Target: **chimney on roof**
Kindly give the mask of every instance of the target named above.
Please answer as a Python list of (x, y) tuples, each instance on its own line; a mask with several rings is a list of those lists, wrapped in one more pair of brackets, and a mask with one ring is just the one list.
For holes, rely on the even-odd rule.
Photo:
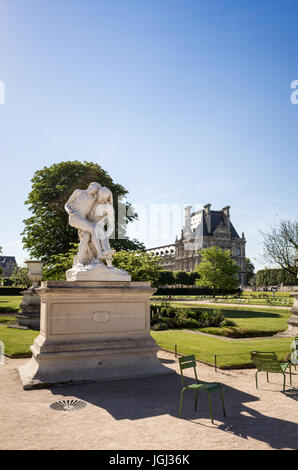
[(183, 233), (184, 233), (184, 237), (187, 238), (190, 236), (191, 232), (191, 210), (192, 206), (190, 205), (188, 206), (186, 206), (184, 210), (185, 210), (185, 223)]
[(222, 211), (224, 215), (225, 226), (227, 227), (230, 232), (230, 206), (225, 206), (222, 210)]
[(209, 203), (205, 205), (204, 208), (205, 222), (206, 220), (207, 229), (208, 233), (211, 233), (211, 212), (210, 210), (211, 204)]

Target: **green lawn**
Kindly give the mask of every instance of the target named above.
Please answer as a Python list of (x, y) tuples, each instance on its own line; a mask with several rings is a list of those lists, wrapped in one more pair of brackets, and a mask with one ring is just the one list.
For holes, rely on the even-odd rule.
[(243, 297), (239, 299), (233, 299), (217, 298), (216, 297), (215, 302), (221, 303), (225, 303), (239, 305), (265, 305), (263, 306), (269, 305), (285, 307), (291, 307), (293, 304), (293, 298), (287, 297), (272, 298), (272, 294), (271, 297), (267, 296), (267, 298), (259, 298)]
[(271, 336), (287, 329), (288, 325), (287, 321), (291, 315), (290, 310), (268, 308), (262, 307), (234, 306), (228, 306), (222, 307), (218, 305), (202, 304), (195, 304), (179, 302), (171, 302), (171, 305), (182, 308), (189, 308), (193, 311), (199, 310), (207, 310), (212, 312), (214, 310), (221, 310), (226, 318), (233, 321), (237, 325), (234, 327), (215, 327), (203, 328), (199, 330), (206, 333), (237, 338), (264, 336)]
[(14, 323), (16, 321), (16, 317), (14, 316), (5, 315), (1, 315), (0, 318), (0, 325), (5, 325)]
[[(249, 354), (251, 350), (276, 351), (281, 361), (289, 350), (290, 345), (292, 338), (253, 339), (245, 341), (237, 340), (230, 341), (214, 337), (214, 338), (178, 330), (167, 330), (158, 332), (152, 331), (151, 335), (163, 349), (174, 351), (176, 343), (179, 354), (195, 354), (197, 359), (214, 364), (214, 355), (217, 354), (217, 365), (220, 367), (244, 367), (250, 365), (250, 358)], [(31, 330), (19, 330), (10, 328), (0, 323), (0, 340), (4, 342), (5, 346), (5, 354), (14, 357), (30, 354), (30, 347), (33, 343), (34, 339), (38, 336), (39, 332)]]
[[(291, 307), (293, 304), (293, 298), (289, 292), (276, 292), (274, 297), (272, 292), (257, 291), (259, 292), (243, 292), (240, 297), (236, 297), (231, 295), (223, 296), (215, 296), (215, 298), (211, 296), (172, 296), (172, 301), (179, 300), (200, 300), (202, 301), (206, 300), (214, 302), (223, 303), (228, 303), (238, 305), (261, 305), (268, 306), (272, 305), (277, 306)], [(154, 297), (153, 295), (152, 300), (167, 300), (168, 296), (162, 296)]]
[(39, 332), (34, 330), (21, 330), (13, 328), (9, 328), (3, 324), (0, 324), (0, 339), (4, 344), (5, 349), (4, 353), (9, 356), (15, 356), (26, 355), (30, 354), (30, 347), (33, 343), (34, 339), (38, 336)]
[(17, 312), (19, 311), (19, 307), (23, 297), (21, 296), (0, 296), (0, 313), (4, 313)]
[(216, 355), (217, 367), (228, 368), (246, 367), (251, 365), (250, 358), (250, 351), (254, 350), (265, 351), (275, 351), (281, 361), (290, 350), (291, 338), (254, 339), (248, 340), (226, 340), (218, 338), (214, 338), (188, 332), (175, 330), (168, 330), (164, 331), (153, 331), (150, 333), (160, 347), (174, 352), (176, 344), (178, 353), (183, 355), (194, 354), (198, 360), (214, 365)]
[(276, 313), (278, 312), (264, 312), (244, 310), (221, 310), (226, 318), (233, 321), (237, 325), (234, 327), (203, 328), (201, 331), (208, 333), (233, 337), (246, 337), (267, 336), (271, 336), (279, 332), (285, 331), (288, 326), (287, 320), (289, 319), (290, 314), (286, 312)]
[[(261, 297), (272, 297), (272, 292), (270, 291), (243, 291), (241, 295), (243, 297), (253, 298), (256, 297), (260, 298)], [(278, 290), (275, 294), (275, 297), (282, 298), (291, 297), (291, 293), (289, 292), (278, 292)]]

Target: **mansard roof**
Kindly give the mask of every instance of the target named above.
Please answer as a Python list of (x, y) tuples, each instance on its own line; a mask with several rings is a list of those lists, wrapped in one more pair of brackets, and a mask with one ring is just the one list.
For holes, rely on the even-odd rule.
[[(221, 225), (225, 226), (225, 222), (224, 215), (222, 211), (216, 211), (212, 210), (210, 211), (211, 221), (211, 233), (208, 232), (206, 221), (204, 216), (203, 219), (203, 235), (206, 236), (212, 236), (219, 225)], [(240, 238), (236, 230), (231, 222), (230, 223), (230, 227), (231, 237), (234, 238)]]
[(7, 262), (11, 262), (16, 263), (15, 257), (13, 256), (0, 256), (0, 263), (1, 265), (5, 265)]

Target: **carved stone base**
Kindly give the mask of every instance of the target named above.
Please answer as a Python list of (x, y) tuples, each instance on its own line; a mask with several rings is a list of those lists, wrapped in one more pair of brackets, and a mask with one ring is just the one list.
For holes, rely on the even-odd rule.
[(83, 266), (76, 265), (71, 269), (66, 271), (66, 277), (67, 281), (131, 281), (131, 277), (125, 270), (112, 267), (107, 267), (104, 263), (100, 262), (101, 263), (86, 265), (87, 266), (81, 265)]
[(48, 281), (42, 283), (42, 287), (38, 289), (41, 299), (41, 330), (31, 349), (33, 356), (29, 362), (18, 369), (24, 389), (28, 389), (59, 384), (110, 380), (166, 374), (173, 372), (161, 364), (157, 357), (158, 346), (150, 335), (150, 297), (154, 291), (149, 283), (131, 282), (72, 282)]

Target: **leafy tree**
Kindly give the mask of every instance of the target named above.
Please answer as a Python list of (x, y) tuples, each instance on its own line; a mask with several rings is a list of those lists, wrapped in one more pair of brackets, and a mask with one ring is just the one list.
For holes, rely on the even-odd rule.
[(196, 282), (199, 278), (199, 276), (198, 272), (194, 271), (193, 271), (189, 273), (190, 281), (190, 285), (194, 286), (195, 284), (196, 286)]
[(181, 270), (174, 272), (175, 286), (176, 284), (181, 285), (190, 285), (190, 278), (189, 273)]
[(131, 250), (138, 249), (144, 249), (144, 245), (135, 240), (130, 240), (127, 236), (123, 239), (117, 237), (119, 233), (124, 237), (126, 224), (137, 217), (132, 208), (130, 203), (124, 202), (119, 203), (125, 211), (125, 215), (123, 223), (118, 219), (118, 200), (126, 195), (127, 191), (122, 185), (114, 183), (111, 177), (98, 164), (90, 162), (68, 161), (46, 167), (41, 170), (36, 171), (32, 179), (32, 189), (26, 202), (33, 215), (24, 221), (25, 227), (23, 233), (23, 245), (29, 252), (31, 256), (46, 261), (53, 255), (68, 252), (71, 248), (71, 244), (78, 241), (77, 230), (70, 226), (68, 222), (68, 215), (63, 207), (75, 189), (86, 189), (91, 181), (97, 181), (103, 186), (107, 186), (113, 192), (116, 219), (115, 228), (115, 239), (111, 239), (111, 244), (115, 250), (127, 249)]
[(298, 280), (296, 276), (283, 269), (270, 269), (266, 268), (257, 272), (256, 277), (256, 284), (258, 287), (265, 286), (265, 287), (270, 286), (274, 286), (283, 284), (286, 285), (298, 285)]
[(198, 273), (200, 277), (196, 281), (196, 286), (210, 287), (212, 289), (214, 297), (217, 289), (233, 289), (237, 287), (239, 283), (239, 280), (237, 276), (238, 271), (238, 267), (233, 259), (232, 259), (230, 250), (224, 250), (216, 246), (212, 246), (212, 247), (200, 250), (199, 253), (201, 254), (202, 258), (201, 262), (195, 267), (194, 271)]
[(15, 268), (12, 275), (11, 275), (10, 279), (12, 282), (12, 286), (26, 289), (30, 287), (32, 285), (32, 281), (29, 278), (29, 271), (28, 267), (15, 267)]
[(173, 271), (165, 270), (160, 270), (159, 272), (157, 284), (159, 286), (172, 285), (175, 283)]
[(156, 256), (139, 250), (137, 251), (120, 251), (116, 253), (113, 257), (113, 265), (118, 268), (125, 269), (131, 276), (133, 281), (150, 281), (152, 285), (156, 286), (158, 282), (160, 267), (158, 263), (160, 259)]
[[(154, 286), (158, 284), (161, 271), (158, 264), (159, 258), (148, 253), (139, 250), (137, 251), (122, 251), (116, 252), (113, 257), (113, 266), (126, 270), (131, 276), (133, 281), (150, 281)], [(78, 248), (78, 244), (73, 244), (70, 250), (64, 254), (52, 255), (47, 263), (43, 266), (43, 280), (66, 280), (65, 272), (72, 267), (74, 257), (77, 253)]]
[(254, 266), (249, 258), (245, 258), (246, 276), (246, 284), (249, 284), (254, 275), (254, 271), (255, 267)]
[(68, 252), (64, 254), (64, 253), (51, 256), (48, 261), (43, 268), (43, 280), (66, 280), (66, 276), (65, 274), (67, 270), (72, 268), (73, 264), (73, 260), (77, 253), (78, 249), (78, 244), (73, 244), (73, 245)]
[(248, 285), (254, 289), (256, 288), (256, 286), (257, 274), (254, 274), (247, 283)]
[(294, 261), (298, 256), (298, 220), (293, 221), (285, 219), (281, 219), (275, 226), (271, 227), (270, 232), (260, 232), (263, 236), (264, 258), (272, 264), (277, 265), (295, 276), (297, 276), (298, 269)]

